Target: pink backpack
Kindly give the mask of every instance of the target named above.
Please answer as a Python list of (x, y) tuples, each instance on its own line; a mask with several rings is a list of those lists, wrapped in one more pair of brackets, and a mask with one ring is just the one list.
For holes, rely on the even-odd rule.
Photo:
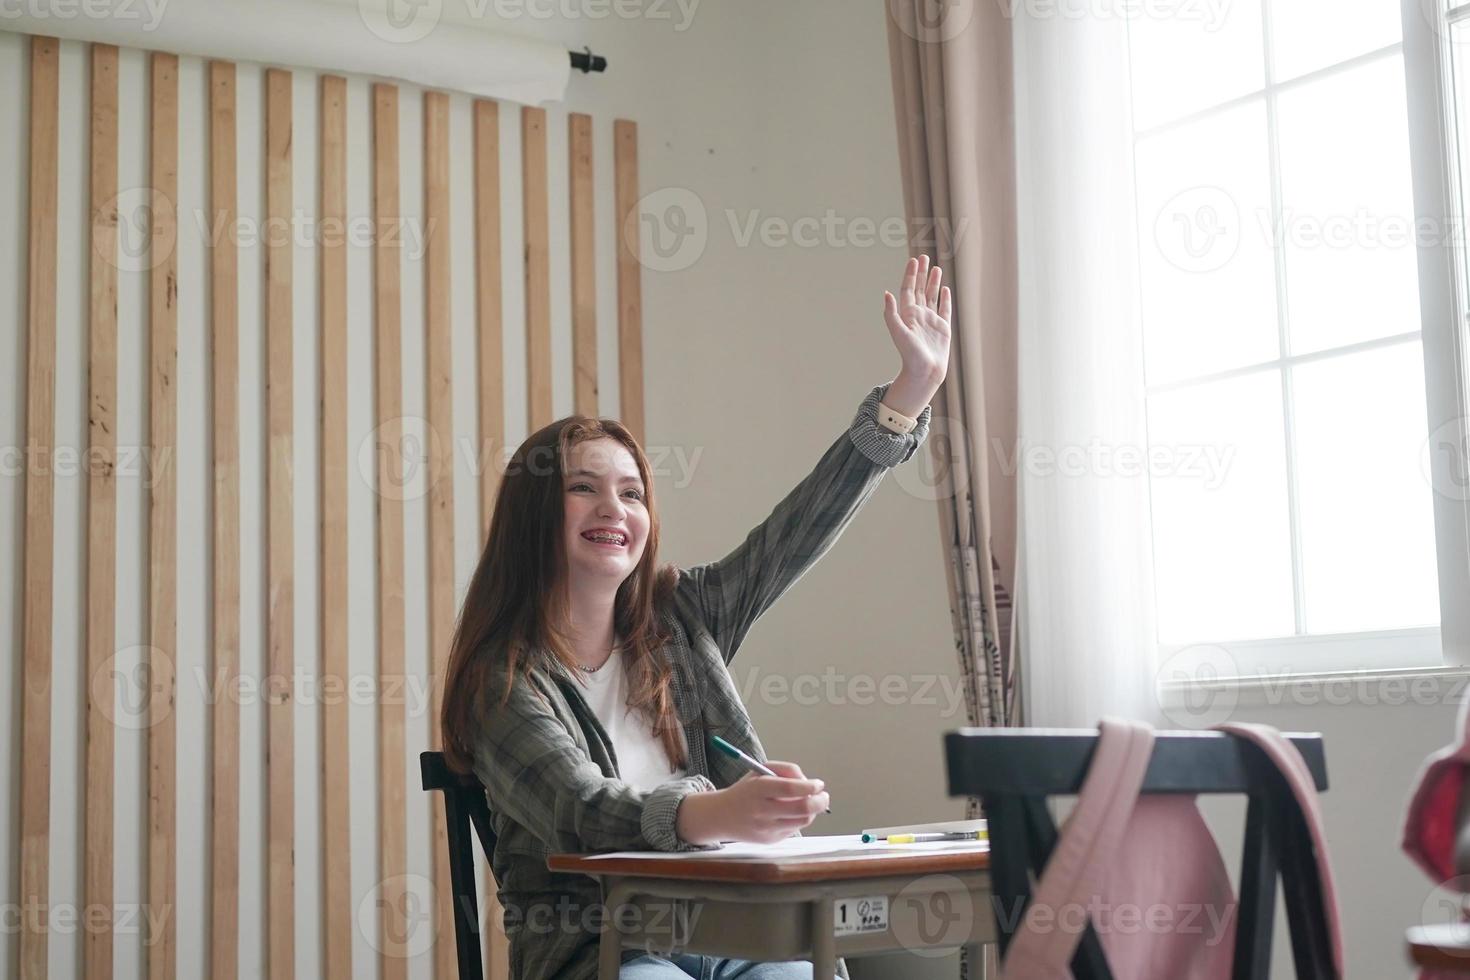
[[(1103, 719), (1098, 740), (1075, 808), (1065, 824), (1004, 957), (1004, 980), (1069, 980), (1072, 959), (1089, 921), (1095, 929), (1114, 977), (1132, 980), (1226, 980), (1231, 976), (1238, 906), (1220, 850), (1190, 794), (1139, 794), (1154, 745), (1154, 729), (1138, 721)], [(1308, 828), (1320, 885), (1332, 962), (1319, 968), (1342, 977), (1342, 951), (1334, 889), (1314, 783), (1300, 753), (1274, 729), (1262, 725), (1228, 724), (1219, 729), (1259, 746), (1283, 777)]]
[[(1402, 848), (1436, 885), (1460, 885), (1459, 891), (1470, 890), (1465, 884), (1470, 873), (1470, 832), (1461, 840), (1462, 828), (1470, 829), (1470, 813), (1464, 809), (1470, 801), (1466, 794), (1470, 772), (1470, 698), (1461, 706), (1458, 741), (1429, 756), (1418, 774), (1408, 807), (1403, 833)], [(1420, 973), (1420, 980), (1451, 975), (1427, 968)]]

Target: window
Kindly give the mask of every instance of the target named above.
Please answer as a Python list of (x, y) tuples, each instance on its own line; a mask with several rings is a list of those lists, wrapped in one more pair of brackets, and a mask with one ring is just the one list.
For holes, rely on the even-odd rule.
[[(1245, 675), (1469, 663), (1470, 554), (1467, 550), (1464, 335), (1459, 315), (1470, 278), (1465, 245), (1452, 232), (1465, 224), (1431, 217), (1464, 213), (1458, 160), (1470, 147), (1443, 134), (1470, 136), (1470, 1), (1450, 12), (1418, 0), (1237, 0), (1229, 5), (1184, 3), (1129, 21), (1151, 498), (1161, 655), (1231, 668)], [(1453, 171), (1453, 202), (1442, 192)]]

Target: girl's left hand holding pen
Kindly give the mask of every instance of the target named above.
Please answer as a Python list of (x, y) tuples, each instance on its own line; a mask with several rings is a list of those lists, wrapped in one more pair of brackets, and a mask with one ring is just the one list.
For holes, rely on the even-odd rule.
[(822, 781), (806, 778), (795, 763), (772, 761), (766, 765), (776, 774), (749, 773), (731, 785), (719, 790), (690, 793), (682, 798), (676, 816), (676, 833), (682, 840), (696, 844), (742, 841), (760, 843), (775, 843), (808, 826), (828, 806), (829, 798)]
[[(775, 776), (780, 774), (728, 741), (716, 735), (710, 735), (710, 742), (714, 749), (735, 760), (747, 768), (749, 772), (762, 774), (768, 776)], [(823, 812), (831, 814), (831, 808), (827, 807)], [(797, 776), (801, 776), (801, 770), (796, 767)], [(779, 763), (784, 766), (788, 765), (792, 766), (796, 764)]]
[(711, 748), (741, 763), (748, 773), (728, 787), (711, 792), (689, 794), (681, 801), (676, 817), (676, 833), (683, 841), (698, 844), (738, 841), (772, 843), (785, 839), (809, 825), (820, 812), (829, 812), (829, 797), (821, 780), (808, 779), (796, 763), (773, 761), (762, 763), (719, 736), (710, 736)]

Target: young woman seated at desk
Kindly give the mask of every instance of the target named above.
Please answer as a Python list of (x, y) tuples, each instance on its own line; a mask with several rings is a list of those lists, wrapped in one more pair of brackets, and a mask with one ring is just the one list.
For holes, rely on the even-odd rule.
[[(777, 776), (749, 774), (733, 759), (709, 749), (706, 737), (716, 733), (759, 760), (766, 757), (726, 667), (754, 622), (832, 546), (890, 468), (910, 459), (929, 431), (930, 403), (947, 372), (950, 341), (951, 294), (926, 256), (908, 261), (897, 296), (884, 292), (884, 321), (902, 365), (893, 382), (873, 388), (813, 469), (728, 556), (690, 569), (658, 566), (659, 523), (649, 465), (638, 442), (615, 420), (571, 416), (533, 433), (513, 454), (499, 489), (486, 546), (467, 591), (446, 676), (441, 724), (447, 761), (484, 782), (498, 840), (491, 861), (510, 943), (511, 974), (519, 980), (589, 980), (596, 975), (599, 930), (604, 927), (598, 885), (587, 877), (548, 872), (548, 853), (640, 849), (673, 851), (717, 847), (721, 841), (773, 842), (797, 833), (830, 805), (823, 783), (789, 762), (767, 762)], [(810, 962), (757, 963), (688, 956), (670, 960), (627, 952), (621, 976), (641, 980), (793, 980), (812, 977)]]

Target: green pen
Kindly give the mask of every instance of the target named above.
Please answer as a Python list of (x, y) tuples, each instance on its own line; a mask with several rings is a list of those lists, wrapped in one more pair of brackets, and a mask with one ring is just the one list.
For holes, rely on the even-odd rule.
[[(780, 778), (779, 774), (727, 741), (718, 736), (711, 735), (710, 739), (717, 749), (746, 766), (751, 771)], [(831, 813), (830, 807), (823, 812)]]

